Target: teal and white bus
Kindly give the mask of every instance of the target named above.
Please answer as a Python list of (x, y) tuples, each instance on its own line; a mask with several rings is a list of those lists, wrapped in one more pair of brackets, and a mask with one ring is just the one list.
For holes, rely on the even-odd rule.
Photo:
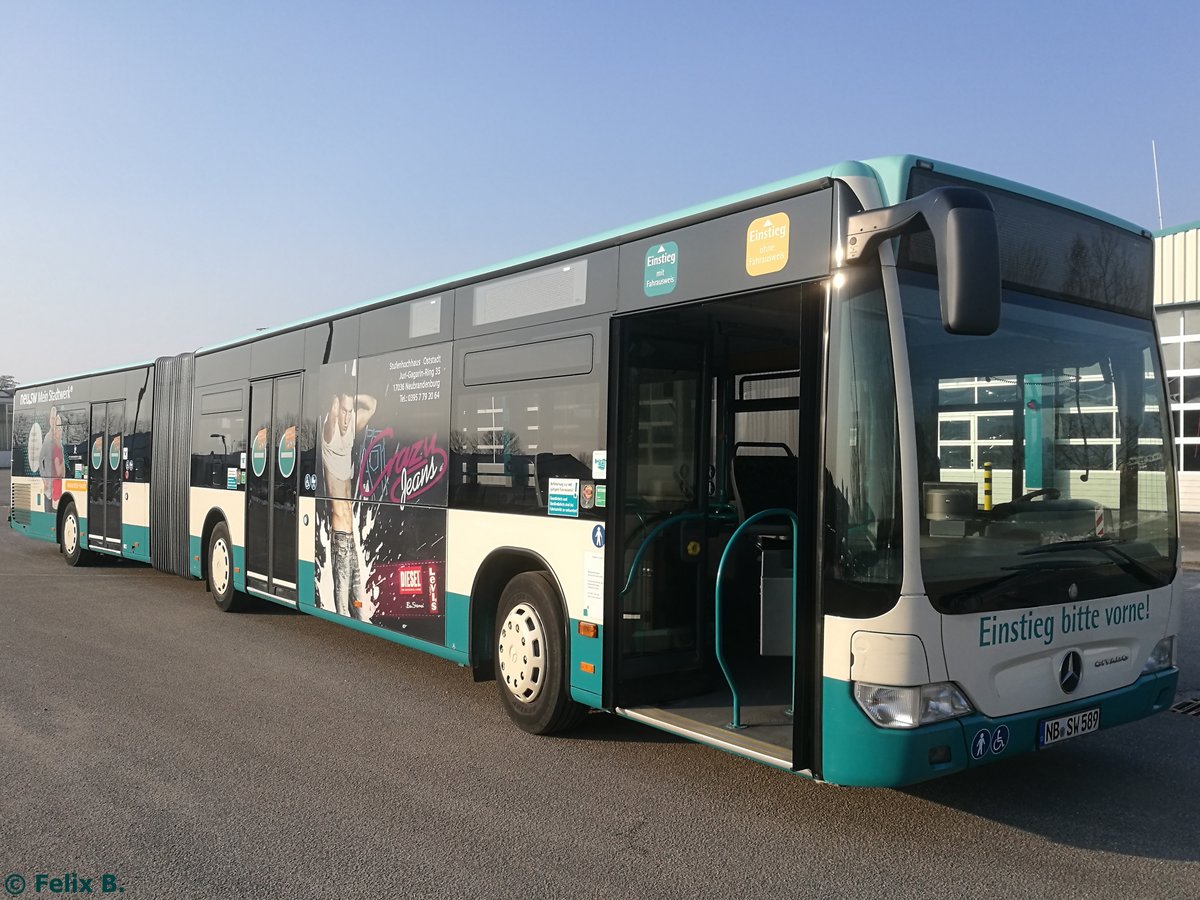
[(539, 734), (569, 729), (589, 710), (604, 710), (807, 777), (846, 785), (903, 785), (993, 762), (1148, 716), (1173, 703), (1181, 603), (1175, 465), (1151, 301), (1152, 245), (1149, 233), (1090, 208), (978, 172), (907, 156), (847, 163), (566, 246), (180, 356), (18, 389), (16, 393), (11, 527), (57, 545), (71, 566), (106, 553), (203, 581), (222, 611), (267, 600), (445, 658), (496, 684), (503, 707), (520, 728)]

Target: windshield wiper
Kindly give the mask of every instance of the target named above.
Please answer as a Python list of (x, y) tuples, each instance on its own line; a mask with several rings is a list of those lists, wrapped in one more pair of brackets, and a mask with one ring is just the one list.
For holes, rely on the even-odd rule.
[(1146, 564), (1119, 547), (1118, 542), (1110, 538), (1081, 538), (1042, 545), (1017, 552), (1021, 556), (1068, 551), (1083, 548), (1095, 549), (1113, 559), (1124, 571), (1138, 576), (1152, 586), (1158, 587), (1164, 584), (1162, 576)]
[(1089, 564), (1079, 563), (1064, 565), (1057, 563), (1044, 562), (1036, 563), (1032, 561), (1019, 566), (1007, 566), (1002, 570), (1008, 573), (948, 594), (944, 599), (954, 606), (955, 613), (970, 613), (992, 608), (984, 605), (998, 596), (1015, 592), (1018, 588), (1027, 592), (1037, 590), (1037, 580), (1066, 570), (1087, 568)]

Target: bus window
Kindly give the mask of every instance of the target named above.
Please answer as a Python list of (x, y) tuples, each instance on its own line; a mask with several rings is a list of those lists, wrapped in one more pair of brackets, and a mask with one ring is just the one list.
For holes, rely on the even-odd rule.
[(901, 573), (901, 545), (899, 473), (899, 443), (889, 332), (882, 291), (875, 287), (832, 306), (830, 318), (826, 437), (824, 590), (826, 611), (834, 615), (871, 616), (887, 611), (898, 597)]
[[(592, 471), (592, 453), (604, 446), (602, 390), (597, 375), (588, 375), (459, 389), (455, 395), (451, 441), (451, 504), (458, 507), (547, 514), (546, 497), (549, 477), (588, 480)], [(603, 517), (603, 508), (579, 509), (580, 517)]]

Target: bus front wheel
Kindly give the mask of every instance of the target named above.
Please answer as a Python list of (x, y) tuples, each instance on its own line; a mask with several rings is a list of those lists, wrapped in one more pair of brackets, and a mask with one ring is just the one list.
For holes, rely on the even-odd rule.
[(496, 681), (502, 705), (510, 717), (521, 729), (534, 734), (549, 734), (565, 730), (577, 724), (586, 712), (586, 708), (570, 699), (567, 672), (566, 620), (555, 587), (545, 572), (525, 572), (514, 577), (504, 589), (497, 612), (494, 647)]
[(227, 526), (222, 522), (214, 528), (209, 541), (208, 550), (207, 583), (217, 608), (226, 612), (237, 612), (243, 607), (243, 598), (235, 589), (233, 576), (234, 572), (232, 546)]

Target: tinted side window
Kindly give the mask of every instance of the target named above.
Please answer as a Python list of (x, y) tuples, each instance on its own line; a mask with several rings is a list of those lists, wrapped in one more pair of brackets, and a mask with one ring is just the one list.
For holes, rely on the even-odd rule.
[(127, 428), (124, 445), (128, 451), (128, 464), (124, 480), (143, 483), (150, 480), (152, 443), (151, 424), (153, 405), (153, 390), (154, 378), (152, 370), (147, 368), (130, 372), (127, 376)]
[(194, 403), (195, 410), (214, 409), (220, 410), (211, 413), (198, 412), (193, 419), (191, 470), (191, 486), (229, 489), (231, 469), (236, 483), (240, 483), (241, 457), (246, 450), (245, 386), (224, 384), (216, 388), (202, 388), (197, 391)]
[(84, 476), (88, 468), (87, 457), (89, 438), (89, 408), (85, 406), (63, 408), (59, 413), (64, 445), (65, 469), (68, 477), (80, 478)]
[[(453, 400), (451, 446), (451, 505), (468, 508), (549, 515), (552, 508), (562, 508), (550, 503), (551, 479), (560, 495), (564, 486), (576, 495), (579, 518), (602, 518), (605, 510), (598, 505), (592, 473), (593, 454), (605, 446), (604, 342), (595, 340), (595, 335), (585, 334), (464, 353), (468, 381), (486, 380), (490, 383), (464, 386), (461, 366)], [(538, 352), (566, 347), (579, 351), (571, 367), (565, 367), (557, 352)], [(513, 380), (503, 380), (499, 368), (507, 359), (519, 363), (512, 373)], [(546, 362), (548, 375), (539, 378), (536, 360)], [(563, 370), (578, 373), (560, 375)]]
[(30, 468), (28, 460), (29, 436), (33, 424), (36, 418), (34, 408), (14, 406), (13, 423), (11, 470), (13, 476), (26, 476), (35, 470)]

